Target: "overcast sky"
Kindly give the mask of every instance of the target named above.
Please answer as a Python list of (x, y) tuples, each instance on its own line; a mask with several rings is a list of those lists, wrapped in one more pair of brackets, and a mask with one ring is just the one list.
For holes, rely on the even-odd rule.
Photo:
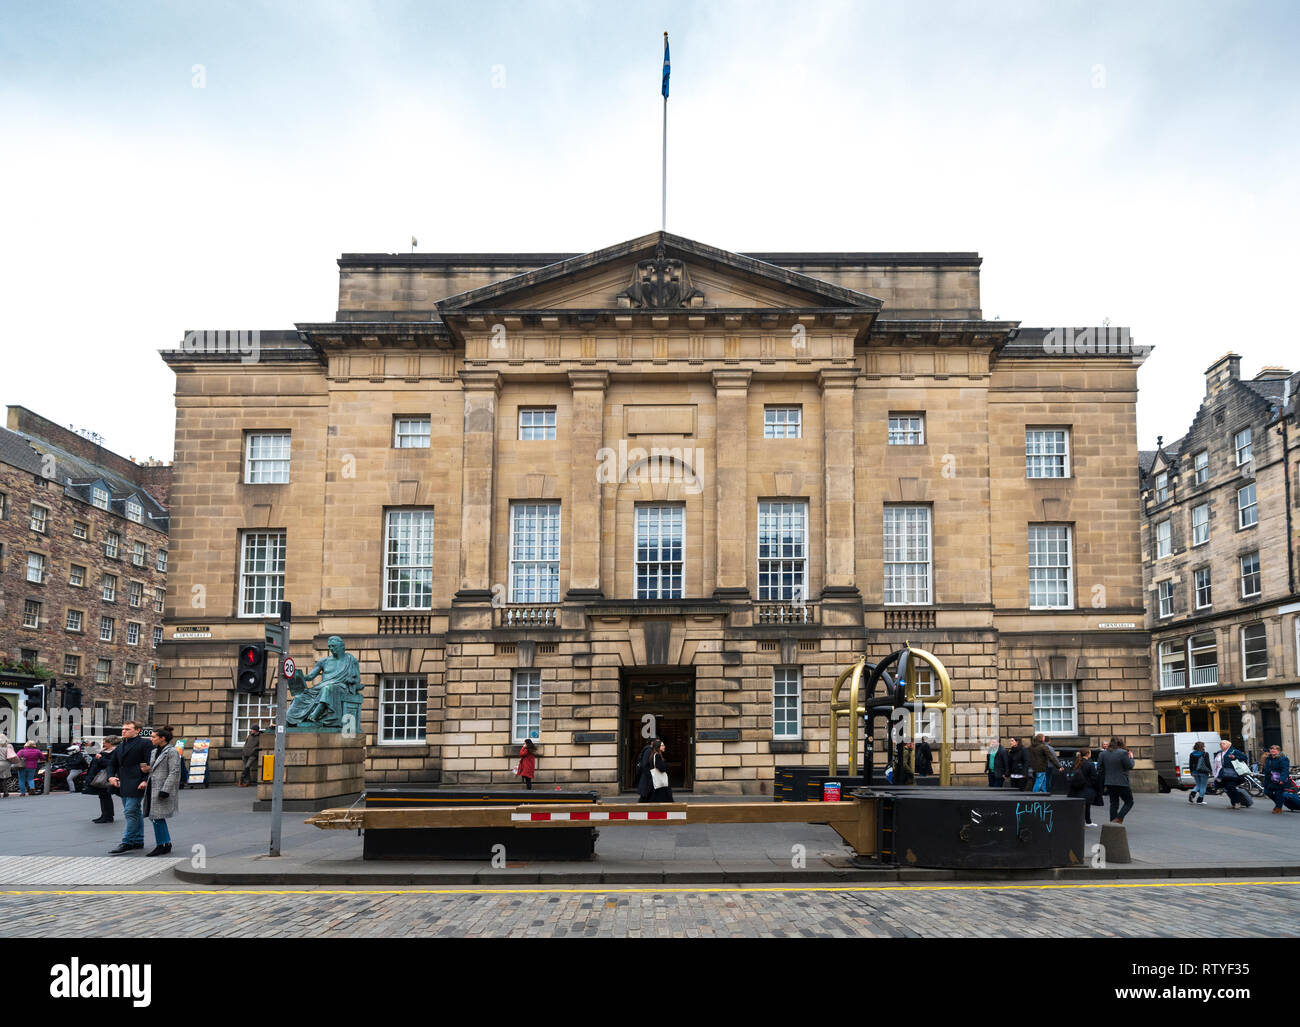
[(155, 352), (177, 344), (186, 328), (281, 328), (334, 316), (340, 252), (408, 250), (414, 234), (422, 251), (589, 251), (659, 227), (662, 30), (670, 30), (673, 66), (669, 121), (669, 230), (731, 250), (975, 250), (982, 254), (983, 312), (1030, 325), (1124, 325), (1155, 351), (1140, 374), (1140, 445), (1183, 434), (1203, 393), (1203, 369), (1228, 348), (1243, 354), (1243, 373), (1300, 362), (1295, 323), (1300, 152), (1300, 2), (1085, 2), (658, 3), (202, 2), (166, 4), (28, 2), (0, 7), (0, 234), (0, 401), (99, 432), (111, 448), (133, 457), (171, 457), (174, 379)]

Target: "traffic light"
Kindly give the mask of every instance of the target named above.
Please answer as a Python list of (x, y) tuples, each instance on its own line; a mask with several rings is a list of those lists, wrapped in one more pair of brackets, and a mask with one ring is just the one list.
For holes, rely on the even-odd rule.
[(260, 643), (248, 643), (240, 647), (238, 663), (237, 690), (244, 693), (261, 695), (266, 693), (266, 647)]
[(45, 685), (38, 685), (36, 686), (28, 687), (24, 689), (26, 704), (27, 709), (40, 708), (44, 708)]
[(66, 686), (64, 692), (64, 707), (69, 710), (76, 709), (80, 709), (82, 704), (82, 690), (74, 686)]

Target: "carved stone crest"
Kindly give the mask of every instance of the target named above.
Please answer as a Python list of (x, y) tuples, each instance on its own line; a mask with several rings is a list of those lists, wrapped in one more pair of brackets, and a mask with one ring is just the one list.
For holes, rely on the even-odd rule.
[(631, 286), (617, 296), (622, 306), (638, 309), (654, 309), (692, 307), (702, 306), (704, 293), (692, 286), (684, 262), (678, 259), (667, 258), (661, 245), (653, 258), (637, 262)]

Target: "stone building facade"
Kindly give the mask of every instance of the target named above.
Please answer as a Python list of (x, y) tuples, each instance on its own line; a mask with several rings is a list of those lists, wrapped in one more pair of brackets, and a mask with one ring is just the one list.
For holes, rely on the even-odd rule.
[(1300, 751), (1296, 708), (1300, 701), (1300, 592), (1297, 581), (1300, 535), (1300, 446), (1296, 445), (1297, 394), (1300, 376), (1279, 368), (1264, 368), (1252, 380), (1242, 380), (1239, 355), (1229, 352), (1206, 371), (1206, 397), (1185, 436), (1142, 455), (1144, 565), (1157, 731), (1216, 730), (1253, 755), (1274, 742), (1290, 754)]
[(168, 494), (171, 467), (156, 462), (139, 464), (19, 406), (9, 406), (6, 429), (0, 429), (0, 653), (11, 672), (0, 671), (0, 702), (18, 738), (28, 723), (23, 685), (30, 682), (23, 668), (40, 668), (50, 689), (50, 708), (61, 708), (69, 687), (81, 690), (83, 735), (102, 735), (94, 720), (97, 705), (103, 729), (116, 730), (125, 718), (153, 718), (157, 645), (161, 642), (168, 559), (168, 516), (162, 498)]
[[(616, 792), (631, 786), (630, 767), (649, 729), (666, 739), (674, 786), (712, 794), (770, 794), (776, 765), (825, 765), (832, 683), (862, 652), (877, 660), (906, 641), (934, 651), (951, 671), (958, 704), (1012, 735), (1046, 728), (1061, 747), (1122, 733), (1150, 780), (1151, 696), (1140, 565), (1135, 408), (1139, 354), (1127, 347), (1060, 347), (1049, 333), (981, 315), (978, 254), (737, 254), (658, 232), (590, 254), (345, 254), (336, 319), (231, 344), (218, 333), (191, 336), (163, 357), (177, 374), (176, 470), (171, 501), (177, 557), (168, 595), (159, 707), (181, 732), (213, 737), (216, 780), (230, 779), (246, 724), (271, 712), (233, 692), (236, 644), (257, 638), (281, 597), (293, 603), (293, 657), (307, 665), (336, 633), (362, 661), (370, 781), (509, 786), (522, 737), (539, 742), (539, 781)], [(984, 736), (951, 741), (955, 781), (983, 782)]]

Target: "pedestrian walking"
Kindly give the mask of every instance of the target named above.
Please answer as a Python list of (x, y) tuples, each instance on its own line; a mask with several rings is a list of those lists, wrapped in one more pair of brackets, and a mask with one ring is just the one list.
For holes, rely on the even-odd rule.
[(141, 726), (137, 721), (125, 721), (122, 730), (122, 742), (109, 757), (110, 783), (118, 792), (121, 798), (126, 826), (121, 844), (108, 854), (118, 855), (144, 847), (142, 803), (147, 784), (146, 777), (152, 752), (150, 742), (140, 736)]
[(109, 782), (110, 773), (109, 764), (109, 757), (122, 741), (120, 736), (113, 735), (105, 738), (101, 751), (95, 754), (91, 761), (85, 792), (97, 796), (100, 807), (100, 816), (92, 820), (92, 824), (110, 823), (114, 822), (113, 789)]
[(1051, 749), (1045, 743), (1045, 736), (1040, 733), (1035, 735), (1030, 745), (1028, 753), (1028, 759), (1030, 771), (1034, 776), (1032, 792), (1047, 792), (1048, 776), (1050, 769), (1060, 769), (1059, 760)]
[(989, 746), (987, 762), (987, 772), (989, 787), (994, 788), (1002, 788), (1007, 774), (1007, 750), (1000, 740), (993, 740)]
[(918, 777), (931, 775), (933, 767), (933, 754), (932, 749), (927, 738), (921, 737), (915, 745), (914, 756), (915, 775)]
[(1082, 798), (1084, 802), (1084, 814), (1085, 826), (1090, 827), (1096, 826), (1091, 819), (1090, 809), (1097, 794), (1098, 773), (1092, 759), (1091, 749), (1085, 748), (1076, 753), (1067, 793), (1070, 798)]
[(1264, 791), (1274, 804), (1273, 814), (1280, 814), (1284, 812), (1283, 799), (1291, 783), (1289, 759), (1281, 752), (1280, 745), (1271, 745), (1261, 767)]
[(1055, 749), (1050, 743), (1050, 738), (1044, 734), (1043, 737), (1043, 743), (1050, 754), (1051, 758), (1047, 770), (1047, 774), (1046, 785), (1044, 791), (1050, 794), (1053, 790), (1056, 774), (1061, 771), (1062, 765), (1059, 758), (1059, 755)]
[(1235, 810), (1242, 807), (1249, 808), (1253, 806), (1253, 801), (1243, 790), (1243, 779), (1236, 766), (1237, 761), (1245, 765), (1246, 756), (1242, 751), (1234, 747), (1229, 739), (1221, 739), (1220, 744), (1220, 751), (1214, 758), (1212, 770), (1216, 786), (1222, 788), (1228, 796), (1231, 809)]
[(1134, 804), (1129, 773), (1134, 768), (1134, 761), (1131, 753), (1124, 749), (1122, 740), (1117, 737), (1112, 737), (1100, 761), (1105, 777), (1105, 786), (1110, 802), (1110, 823), (1121, 823), (1131, 810)]
[(1211, 758), (1205, 750), (1205, 743), (1201, 741), (1196, 741), (1189, 757), (1189, 769), (1195, 784), (1188, 798), (1189, 803), (1204, 805), (1206, 789), (1213, 770)]
[(44, 755), (38, 746), (28, 740), (16, 754), (16, 762), (20, 793), (22, 797), (27, 797), (34, 789), (36, 771)]
[(242, 747), (242, 768), (238, 786), (243, 787), (256, 785), (256, 763), (259, 756), (261, 732), (260, 725), (252, 724)]
[(154, 748), (150, 757), (145, 801), (146, 809), (145, 814), (152, 823), (156, 847), (146, 855), (151, 857), (168, 854), (173, 850), (167, 819), (178, 814), (178, 795), (181, 776), (181, 757), (172, 744), (174, 734), (169, 725), (154, 729), (151, 738)]
[(521, 747), (519, 753), (519, 761), (514, 771), (522, 780), (526, 789), (531, 790), (533, 786), (533, 781), (535, 774), (537, 754), (536, 746), (532, 739), (528, 738)]
[(655, 739), (652, 743), (652, 755), (647, 764), (647, 772), (652, 788), (648, 801), (659, 803), (670, 803), (674, 801), (669, 783), (668, 768), (665, 757), (666, 745), (661, 739)]
[(1012, 738), (1008, 753), (1006, 778), (1008, 787), (1018, 791), (1024, 791), (1030, 781), (1028, 777), (1029, 769), (1027, 745), (1017, 738)]
[(635, 766), (634, 777), (639, 802), (649, 802), (654, 789), (649, 772), (649, 767), (652, 763), (658, 739), (653, 737), (642, 749)]
[(17, 761), (17, 754), (6, 735), (0, 732), (0, 798), (7, 799), (11, 782), (15, 776), (15, 765)]

